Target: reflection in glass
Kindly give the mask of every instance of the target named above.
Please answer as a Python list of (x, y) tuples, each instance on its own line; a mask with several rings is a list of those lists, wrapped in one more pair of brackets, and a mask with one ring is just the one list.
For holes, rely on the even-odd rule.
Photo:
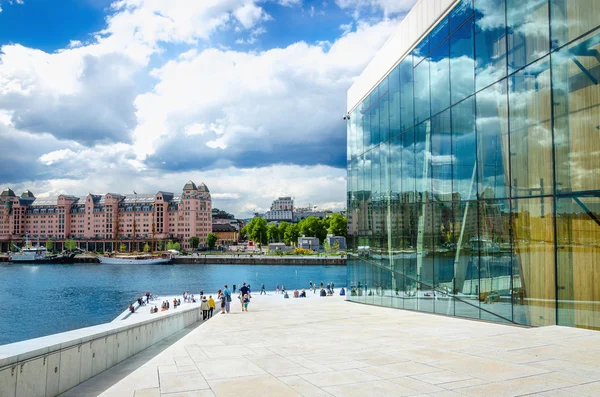
[(449, 15), (449, 29), (451, 33), (457, 28), (468, 18), (472, 15), (473, 11), (473, 5), (472, 7), (473, 0), (461, 0), (452, 10)]
[(429, 201), (431, 197), (431, 150), (430, 121), (423, 122), (415, 127), (415, 165), (416, 181), (415, 179), (416, 197), (416, 201)]
[(600, 330), (600, 287), (597, 281), (600, 277), (600, 270), (597, 265), (600, 261), (600, 198), (591, 196), (581, 196), (557, 199), (556, 217), (557, 239), (557, 253), (558, 315), (557, 324)]
[(380, 118), (379, 95), (379, 87), (374, 89), (370, 96), (370, 121), (371, 143), (373, 145), (377, 145), (381, 142), (380, 137), (380, 123), (379, 118)]
[(522, 67), (548, 54), (549, 50), (549, 37), (548, 0), (529, 0), (525, 2), (521, 0), (506, 0), (507, 6), (508, 53), (508, 59), (509, 73)]
[(472, 18), (459, 29), (450, 37), (450, 70), (451, 100), (452, 104), (460, 101), (468, 96), (473, 94), (475, 89), (475, 67), (474, 44), (474, 23)]
[(513, 283), (513, 306), (515, 322), (537, 326), (555, 324), (555, 266), (554, 255), (553, 198), (531, 198), (525, 199), (512, 200), (512, 221), (514, 258), (516, 262), (513, 267), (515, 279)]
[(552, 166), (551, 97), (549, 56), (521, 70), (509, 78), (510, 132), (510, 152), (512, 192), (512, 197), (522, 197), (551, 194)]
[(452, 201), (452, 153), (450, 110), (447, 110), (431, 118), (431, 156), (432, 178), (432, 189), (434, 201)]
[(509, 176), (508, 161), (508, 126), (506, 88), (506, 79), (476, 94), (476, 105), (477, 151), (478, 193), (481, 198), (501, 198), (508, 197)]
[(512, 257), (510, 235), (511, 237), (510, 227), (511, 223), (510, 212), (510, 205), (508, 200), (489, 200), (480, 202), (479, 219), (479, 238), (471, 240), (471, 249), (479, 248), (479, 284), (480, 288), (479, 297), (482, 309), (481, 319), (500, 321), (498, 319), (508, 322), (512, 322)]
[(389, 132), (391, 138), (401, 132), (400, 125), (400, 76), (399, 65), (393, 69), (388, 78), (388, 88), (389, 92), (388, 96), (389, 100)]
[(476, 201), (462, 201), (453, 203), (453, 224), (452, 228), (453, 232), (452, 237), (455, 246), (454, 263), (454, 276), (453, 283), (455, 300), (455, 315), (464, 317), (479, 318), (480, 314), (479, 308), (480, 304), (479, 295), (480, 290), (479, 281), (479, 249), (478, 244), (473, 244), (474, 241), (478, 241), (478, 206)]
[(550, 0), (551, 20), (551, 35), (553, 48), (559, 47), (600, 26), (600, 2), (596, 0)]
[(454, 265), (456, 246), (454, 243), (454, 231), (453, 206), (451, 201), (449, 202), (437, 202), (432, 205), (433, 211), (433, 223), (432, 227), (433, 245), (433, 285), (432, 292), (435, 303), (434, 308), (434, 312), (442, 314), (454, 314), (454, 299), (452, 298), (454, 287), (453, 283), (454, 275)]
[(408, 55), (399, 65), (400, 83), (400, 131), (403, 131), (414, 126), (413, 100), (414, 96), (413, 91), (413, 73), (412, 56)]
[(414, 123), (415, 125), (429, 118), (430, 116), (430, 72), (429, 67), (430, 63), (429, 60), (425, 60), (414, 68), (414, 108), (415, 118)]
[(371, 130), (370, 125), (371, 121), (370, 112), (370, 98), (368, 95), (363, 102), (361, 111), (362, 115), (363, 125), (363, 149), (366, 153), (372, 147), (371, 136)]
[(401, 199), (402, 203), (415, 202), (415, 182), (416, 178), (415, 163), (415, 156), (414, 152), (415, 144), (415, 139), (414, 130), (412, 129), (406, 131), (401, 135), (402, 139), (402, 195)]
[(597, 55), (600, 50), (600, 33), (596, 32), (581, 39), (552, 54), (552, 86), (553, 92), (556, 177), (556, 187), (559, 192), (594, 190), (600, 188), (600, 143), (598, 126), (600, 126), (600, 59)]
[(472, 200), (476, 199), (477, 191), (476, 180), (476, 157), (477, 149), (476, 144), (475, 121), (475, 104), (474, 97), (471, 97), (451, 108), (452, 122), (452, 150), (453, 166), (452, 170), (453, 188), (453, 200)]
[(437, 48), (433, 51), (428, 59), (430, 66), (431, 101), (431, 113), (436, 114), (450, 106), (450, 69), (449, 56), (449, 42), (445, 41)]
[(506, 35), (505, 12), (505, 4), (504, 0), (476, 0), (474, 5), (475, 9), (475, 29), (476, 35), (475, 39), (476, 69), (476, 90), (478, 91), (497, 81), (506, 76)]
[(388, 82), (387, 78), (380, 83), (379, 90), (380, 99), (379, 102), (379, 123), (380, 141), (384, 142), (388, 140), (390, 136), (389, 125), (389, 105)]
[(448, 37), (449, 33), (449, 28), (448, 17), (443, 19), (434, 27), (429, 35), (430, 49), (431, 51), (435, 51), (436, 47), (441, 43)]

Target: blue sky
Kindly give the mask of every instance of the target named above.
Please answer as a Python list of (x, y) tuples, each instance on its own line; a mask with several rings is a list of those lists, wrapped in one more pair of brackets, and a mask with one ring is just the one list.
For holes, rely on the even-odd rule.
[(89, 192), (179, 190), (188, 179), (208, 184), (217, 206), (242, 216), (267, 207), (277, 195), (295, 195), (299, 204), (311, 202), (326, 208), (339, 209), (345, 207), (345, 125), (341, 118), (345, 111), (346, 91), (394, 29), (415, 0), (175, 0), (169, 1), (147, 0), (0, 0), (0, 147), (11, 148), (2, 157), (10, 166), (0, 168), (0, 183), (16, 190), (30, 189), (40, 197), (63, 193), (82, 194)]

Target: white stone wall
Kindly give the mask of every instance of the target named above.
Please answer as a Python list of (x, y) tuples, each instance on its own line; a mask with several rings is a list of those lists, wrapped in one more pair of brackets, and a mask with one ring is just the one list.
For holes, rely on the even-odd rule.
[(434, 26), (459, 0), (419, 0), (399, 25), (396, 30), (367, 66), (347, 92), (347, 111), (349, 112), (361, 102), (373, 89), (413, 48)]
[(109, 323), (2, 346), (0, 346), (0, 397), (34, 397), (39, 396), (54, 397), (168, 337), (196, 322), (199, 318), (198, 306), (187, 309), (177, 309), (170, 313), (146, 320), (133, 322), (127, 321)]

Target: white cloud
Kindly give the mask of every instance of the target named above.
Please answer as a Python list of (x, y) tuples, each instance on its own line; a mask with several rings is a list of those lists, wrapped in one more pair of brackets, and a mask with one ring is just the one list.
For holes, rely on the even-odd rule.
[(287, 7), (298, 6), (302, 4), (302, 0), (278, 0), (278, 4), (282, 5)]
[(243, 6), (236, 9), (233, 13), (238, 21), (241, 23), (244, 28), (249, 29), (255, 26), (258, 22), (268, 20), (272, 18), (261, 8), (252, 3), (248, 3)]

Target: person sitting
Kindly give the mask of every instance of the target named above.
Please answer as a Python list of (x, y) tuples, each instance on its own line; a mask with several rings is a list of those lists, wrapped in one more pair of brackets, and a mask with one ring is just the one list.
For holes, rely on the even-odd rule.
[(155, 309), (151, 307), (150, 309), (150, 313), (153, 314), (155, 311)]
[(320, 296), (323, 297), (327, 296), (327, 294), (324, 288), (321, 288), (320, 292)]
[(306, 291), (303, 289), (300, 293), (300, 298), (306, 298)]
[(296, 289), (295, 288), (293, 295), (294, 293), (294, 298), (298, 298), (299, 296), (299, 291)]
[(177, 308), (178, 304), (177, 299), (174, 298), (173, 302), (174, 306), (174, 308)]
[(158, 311), (158, 309), (156, 305), (154, 308), (154, 313), (157, 313)]
[(134, 313), (135, 311), (135, 309), (132, 303), (129, 305), (129, 309), (131, 313)]
[(181, 300), (179, 299), (177, 299), (177, 306), (181, 305)]
[(287, 290), (284, 294), (284, 298), (287, 299), (289, 298), (289, 296), (287, 292)]
[(341, 296), (345, 296), (345, 289), (342, 287), (340, 290), (339, 295)]

